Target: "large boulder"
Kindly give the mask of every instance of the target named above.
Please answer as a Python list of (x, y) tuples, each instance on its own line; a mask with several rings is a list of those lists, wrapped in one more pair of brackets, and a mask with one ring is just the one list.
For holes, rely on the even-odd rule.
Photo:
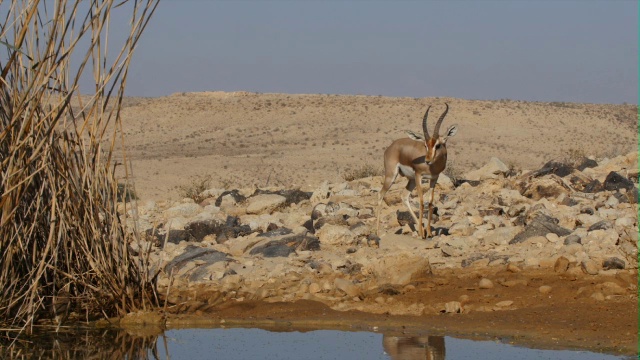
[(275, 194), (261, 194), (249, 198), (248, 203), (246, 210), (247, 214), (262, 214), (266, 213), (270, 214), (284, 205), (287, 199), (283, 196)]
[(386, 256), (368, 265), (370, 271), (374, 276), (379, 285), (403, 286), (432, 274), (431, 266), (428, 259), (422, 256), (418, 256), (408, 252), (402, 252), (397, 254)]
[(464, 176), (465, 179), (470, 180), (478, 180), (493, 179), (503, 177), (509, 170), (508, 166), (498, 159), (499, 158), (492, 157), (488, 163), (479, 169), (469, 172)]

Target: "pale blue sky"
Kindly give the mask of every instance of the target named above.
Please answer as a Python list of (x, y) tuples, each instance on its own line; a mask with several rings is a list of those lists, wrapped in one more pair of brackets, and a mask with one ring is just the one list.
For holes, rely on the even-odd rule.
[(449, 96), (470, 99), (497, 99), (504, 98), (535, 101), (566, 101), (608, 103), (638, 103), (638, 2), (623, 0), (593, 1), (360, 1), (189, 1), (163, 0), (149, 26), (135, 55), (128, 81), (127, 96), (162, 96), (177, 92), (242, 90), (264, 92), (354, 94), (420, 97)]

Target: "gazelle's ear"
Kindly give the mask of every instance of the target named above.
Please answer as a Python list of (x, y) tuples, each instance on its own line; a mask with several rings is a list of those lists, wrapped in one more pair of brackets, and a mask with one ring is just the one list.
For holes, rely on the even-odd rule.
[(414, 140), (420, 141), (424, 141), (424, 137), (420, 134), (414, 132), (410, 130), (406, 130), (406, 135), (407, 133), (408, 137)]
[(457, 124), (455, 124), (450, 126), (449, 126), (446, 132), (445, 139), (445, 140), (450, 137), (454, 136), (457, 132)]

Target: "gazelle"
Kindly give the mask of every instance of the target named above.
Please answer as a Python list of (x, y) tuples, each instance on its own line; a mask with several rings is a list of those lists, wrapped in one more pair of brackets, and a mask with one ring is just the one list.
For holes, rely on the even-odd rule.
[[(427, 120), (430, 108), (429, 106), (423, 118), (422, 125), (424, 136), (408, 131), (409, 137), (396, 140), (385, 150), (384, 157), (385, 178), (384, 183), (379, 195), (376, 225), (377, 231), (379, 235), (380, 211), (382, 202), (386, 193), (399, 175), (407, 177), (409, 181), (406, 187), (407, 193), (403, 200), (414, 220), (418, 225), (419, 236), (425, 238), (423, 223), (424, 201), (421, 180), (424, 176), (430, 180), (431, 195), (430, 196), (427, 229), (427, 234), (431, 238), (431, 221), (433, 209), (434, 191), (440, 173), (446, 168), (447, 154), (446, 141), (457, 133), (457, 125), (451, 125), (447, 130), (444, 136), (439, 136), (439, 129), (450, 107), (445, 102), (446, 108), (436, 123), (433, 136), (430, 136), (427, 127)], [(418, 219), (411, 206), (409, 199), (412, 191), (417, 185), (420, 210)]]

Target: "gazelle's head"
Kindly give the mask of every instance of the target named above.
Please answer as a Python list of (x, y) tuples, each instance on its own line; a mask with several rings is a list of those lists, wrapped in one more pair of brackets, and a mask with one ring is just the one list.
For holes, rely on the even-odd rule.
[(428, 108), (424, 116), (422, 125), (423, 129), (426, 152), (425, 162), (429, 165), (441, 161), (446, 161), (447, 154), (446, 145), (448, 138), (454, 136), (457, 131), (457, 125), (455, 124), (450, 126), (446, 131), (444, 136), (439, 136), (439, 129), (448, 111), (448, 104), (445, 102), (446, 108), (436, 123), (434, 130), (433, 136), (430, 136), (427, 127), (427, 122), (430, 106)]

